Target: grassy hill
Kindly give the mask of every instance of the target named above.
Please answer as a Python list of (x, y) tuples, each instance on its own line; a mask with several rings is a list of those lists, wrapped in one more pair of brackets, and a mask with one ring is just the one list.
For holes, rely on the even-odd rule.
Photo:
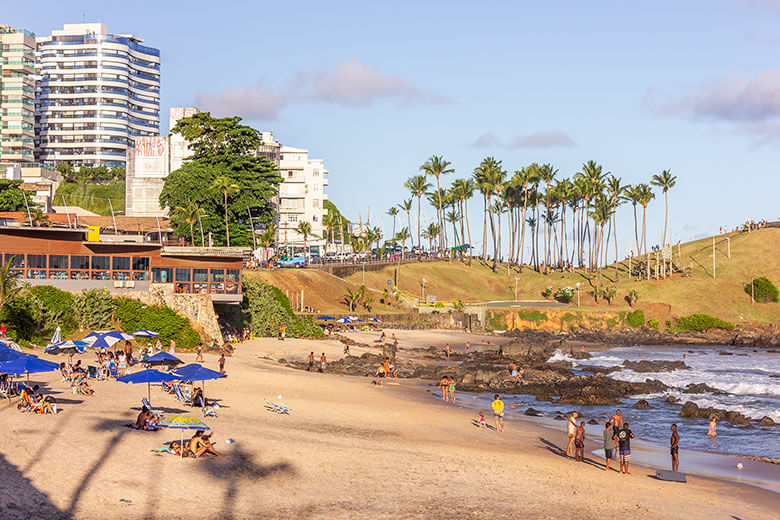
[(81, 182), (75, 183), (62, 183), (57, 190), (54, 199), (53, 205), (62, 205), (63, 196), (68, 206), (77, 206), (103, 216), (111, 216), (109, 198), (116, 214), (124, 214), (125, 208), (125, 181), (112, 181), (106, 184), (90, 184)]
[[(780, 260), (775, 253), (780, 250), (780, 228), (769, 228), (747, 233), (733, 233), (716, 237), (716, 279), (712, 278), (712, 238), (700, 240), (674, 247), (674, 262), (685, 268), (685, 273), (659, 280), (627, 280), (627, 261), (618, 265), (620, 275), (618, 282), (614, 284), (614, 266), (602, 270), (602, 285), (615, 285), (618, 294), (612, 305), (594, 301), (590, 284), (598, 284), (598, 277), (584, 272), (543, 274), (526, 269), (520, 274), (515, 268), (508, 272), (505, 266), (495, 273), (476, 260), (470, 267), (458, 261), (404, 264), (399, 268), (398, 283), (400, 290), (419, 296), (421, 279), (426, 278), (426, 294), (435, 295), (438, 301), (459, 299), (465, 302), (514, 299), (515, 277), (517, 281), (519, 299), (540, 300), (546, 287), (557, 288), (581, 283), (581, 310), (603, 311), (608, 310), (622, 311), (630, 309), (625, 297), (630, 290), (636, 290), (639, 296), (637, 306), (663, 322), (666, 316), (686, 316), (698, 312), (710, 314), (739, 324), (748, 322), (763, 323), (780, 322), (780, 304), (751, 304), (750, 296), (744, 292), (744, 283), (757, 276), (765, 276), (780, 286)], [(306, 300), (314, 307), (325, 312), (345, 312), (347, 307), (340, 300), (347, 287), (360, 285), (363, 274), (357, 273), (347, 278), (349, 285), (328, 274), (311, 270), (282, 270), (252, 273), (283, 289), (306, 289)], [(379, 271), (365, 273), (366, 286), (382, 291), (394, 276), (395, 267), (386, 267)], [(731, 243), (731, 259), (727, 255), (727, 237)]]

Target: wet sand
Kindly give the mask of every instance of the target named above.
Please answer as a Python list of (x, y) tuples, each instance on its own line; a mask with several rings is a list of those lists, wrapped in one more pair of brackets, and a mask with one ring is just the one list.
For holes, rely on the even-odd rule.
[[(261, 339), (241, 344), (235, 356), (227, 360), (228, 379), (206, 382), (206, 396), (220, 400), (219, 418), (204, 420), (211, 426), (222, 457), (196, 460), (152, 452), (164, 442), (179, 439), (179, 431), (137, 432), (121, 426), (134, 420), (147, 386), (96, 381), (94, 398), (75, 397), (54, 373), (30, 376), (58, 399), (62, 412), (56, 416), (22, 414), (6, 401), (0, 403), (3, 439), (0, 451), (0, 518), (486, 518), (708, 518), (776, 518), (780, 495), (753, 487), (691, 477), (688, 484), (661, 482), (649, 477), (654, 472), (636, 466), (632, 477), (604, 472), (597, 457), (580, 464), (560, 455), (566, 441), (562, 433), (528, 422), (508, 421), (504, 435), (476, 428), (474, 412), (430, 398), (428, 383), (407, 379), (375, 388), (367, 378), (296, 371), (279, 365), (278, 358), (303, 360), (310, 351), (336, 359), (344, 347), (335, 340), (318, 341)], [(200, 418), (200, 409), (190, 409), (153, 386), (151, 403), (168, 414), (184, 412)], [(293, 411), (288, 417), (265, 410), (263, 397), (276, 401), (278, 394)], [(428, 337), (399, 331), (401, 346), (427, 343)], [(217, 356), (206, 354), (206, 367), (217, 368)], [(189, 363), (195, 355), (180, 354)]]

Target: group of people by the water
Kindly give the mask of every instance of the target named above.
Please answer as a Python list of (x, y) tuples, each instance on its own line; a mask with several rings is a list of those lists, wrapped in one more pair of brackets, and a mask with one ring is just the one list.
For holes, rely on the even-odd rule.
[(442, 394), (442, 400), (453, 403), (455, 402), (456, 381), (453, 375), (445, 375), (440, 382), (439, 386)]

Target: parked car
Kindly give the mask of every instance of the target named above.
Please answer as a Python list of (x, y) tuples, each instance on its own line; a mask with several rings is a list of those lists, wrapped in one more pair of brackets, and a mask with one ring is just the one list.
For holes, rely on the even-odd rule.
[(302, 256), (293, 256), (293, 257), (283, 259), (279, 259), (273, 264), (277, 267), (284, 268), (299, 268), (306, 267), (308, 263), (306, 257)]

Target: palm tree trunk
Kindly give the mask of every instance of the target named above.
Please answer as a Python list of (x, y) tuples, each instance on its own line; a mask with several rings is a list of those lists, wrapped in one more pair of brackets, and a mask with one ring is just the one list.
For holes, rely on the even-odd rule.
[[(411, 223), (411, 210), (407, 210), (407, 219), (409, 228), (407, 228), (411, 231), (412, 228)], [(410, 243), (411, 241), (413, 246), (413, 239), (414, 238), (410, 237)], [(419, 248), (419, 244), (418, 242), (418, 246)]]
[(441, 250), (443, 247), (443, 242), (444, 238), (445, 226), (443, 221), (442, 206), (441, 194), (439, 177), (440, 176), (436, 175), (437, 188), (438, 210), (438, 215), (440, 228), (439, 247)]
[(524, 203), (522, 213), (522, 227), (520, 241), (520, 263), (521, 269), (524, 262), (524, 245), (526, 226), (527, 198), (528, 200), (527, 192), (525, 192), (527, 184), (524, 190)]
[(227, 247), (230, 247), (230, 239), (228, 221), (228, 210), (227, 195), (227, 191), (224, 192), (225, 215), (226, 236), (227, 240)]
[[(665, 239), (668, 226), (668, 191), (664, 188), (665, 206), (665, 216), (664, 227), (662, 235), (662, 245), (661, 243), (662, 248), (665, 247), (666, 243)], [(671, 236), (670, 239), (671, 241)]]
[(614, 220), (613, 227), (614, 238), (615, 254), (615, 282), (618, 282), (619, 278), (618, 259), (618, 244), (617, 240), (616, 221), (616, 210), (613, 214), (613, 222)]
[(419, 195), (418, 198), (417, 224), (417, 238), (418, 248), (421, 244), (421, 232), (420, 227), (421, 213), (420, 215), (421, 209), (421, 195)]
[(487, 194), (483, 192), (483, 201), (484, 207), (483, 218), (482, 253), (482, 262), (486, 261), (487, 256), (486, 253), (487, 223), (488, 215), (489, 211), (487, 205)]
[(472, 241), (470, 231), (470, 227), (469, 220), (467, 217), (468, 212), (467, 207), (467, 199), (464, 199), (463, 203), (464, 207), (464, 214), (466, 222), (466, 228), (468, 235), (469, 248), (468, 251), (468, 265), (471, 266), (472, 259), (471, 248)]
[(647, 207), (643, 206), (643, 223), (642, 240), (643, 240), (646, 259), (646, 275), (648, 281), (650, 278), (650, 257), (647, 251), (646, 242), (646, 208)]
[(636, 206), (636, 202), (634, 202), (633, 205), (633, 209), (635, 225), (635, 232), (636, 250), (636, 254), (638, 255), (642, 254), (641, 253), (638, 230), (638, 224)]
[(495, 273), (496, 269), (496, 258), (495, 254), (497, 250), (496, 234), (495, 229), (492, 206), (489, 199), (487, 201), (487, 208), (489, 216), (490, 224), (491, 228), (491, 232), (494, 248), (493, 264), (492, 269)]
[(194, 223), (190, 222), (189, 224), (191, 236), (191, 245), (193, 246), (195, 245), (194, 240)]

